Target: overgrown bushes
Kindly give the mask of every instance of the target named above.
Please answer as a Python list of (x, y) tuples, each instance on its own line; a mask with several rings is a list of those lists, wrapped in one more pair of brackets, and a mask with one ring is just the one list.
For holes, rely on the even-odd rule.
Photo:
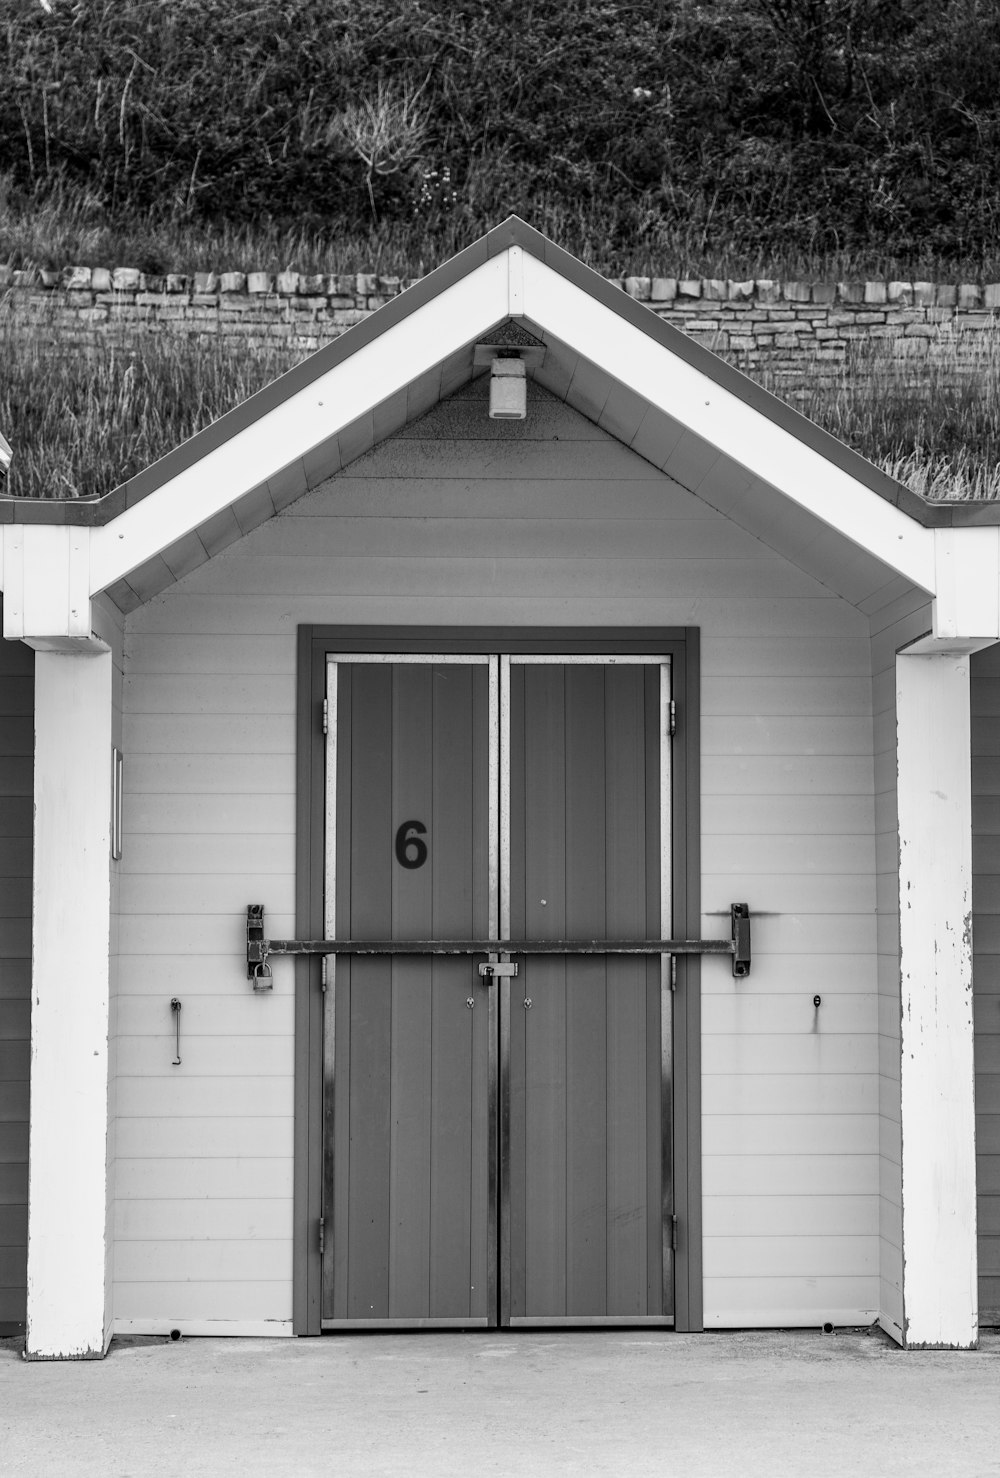
[(9, 215), (38, 209), (58, 191), (86, 229), (126, 229), (156, 269), (166, 224), (256, 229), (276, 243), (291, 230), (366, 242), (366, 250), (430, 264), (514, 209), (607, 270), (646, 264), (744, 274), (775, 259), (879, 265), (890, 259), (928, 277), (953, 260), (996, 276), (1000, 189), (1000, 9), (990, 0), (658, 0), (646, 4), (567, 0), (173, 0), (0, 0), (0, 172), (9, 175)]

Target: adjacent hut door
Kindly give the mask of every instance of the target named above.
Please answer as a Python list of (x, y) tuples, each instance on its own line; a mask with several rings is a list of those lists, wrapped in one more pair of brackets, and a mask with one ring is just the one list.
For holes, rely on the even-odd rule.
[(327, 938), (444, 942), (436, 953), (329, 956), (325, 1002), (323, 1325), (329, 1328), (672, 1322), (669, 960), (654, 956), (494, 950), (501, 973), (484, 981), (477, 968), (488, 952), (447, 953), (447, 941), (585, 941), (669, 937), (668, 664), (654, 657), (355, 656), (331, 658), (328, 670), (327, 845)]

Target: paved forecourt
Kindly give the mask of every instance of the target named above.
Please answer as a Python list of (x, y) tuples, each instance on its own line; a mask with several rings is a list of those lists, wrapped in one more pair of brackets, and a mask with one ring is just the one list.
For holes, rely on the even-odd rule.
[(36, 1474), (85, 1475), (305, 1475), (538, 1474), (723, 1475), (837, 1475), (876, 1468), (883, 1477), (914, 1473), (1000, 1475), (998, 1432), (999, 1336), (986, 1335), (977, 1353), (903, 1353), (876, 1332), (686, 1335), (618, 1329), (575, 1333), (356, 1335), (309, 1340), (140, 1339), (113, 1344), (109, 1359), (102, 1362), (24, 1363), (16, 1340), (0, 1341), (0, 1440), (5, 1478)]

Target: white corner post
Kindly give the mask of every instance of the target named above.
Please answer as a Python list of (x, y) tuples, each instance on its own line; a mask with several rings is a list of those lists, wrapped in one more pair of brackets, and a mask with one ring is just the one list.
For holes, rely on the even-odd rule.
[(978, 1340), (972, 966), (972, 889), (969, 655), (930, 654), (899, 653), (896, 666), (901, 1000), (901, 1064), (903, 1283), (906, 1345), (910, 1348), (974, 1348)]
[(72, 650), (37, 650), (35, 676), (34, 844), (27, 1327), (27, 1356), (36, 1359), (101, 1357), (106, 1350), (105, 1299), (110, 917), (110, 851), (112, 739), (112, 655), (95, 641)]

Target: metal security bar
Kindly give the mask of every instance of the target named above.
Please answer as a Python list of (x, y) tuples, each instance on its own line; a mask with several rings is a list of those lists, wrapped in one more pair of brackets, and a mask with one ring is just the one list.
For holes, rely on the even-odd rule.
[(734, 978), (747, 978), (751, 965), (751, 941), (749, 905), (736, 902), (730, 906), (731, 939), (689, 940), (670, 939), (648, 940), (517, 940), (513, 939), (381, 940), (268, 940), (265, 936), (264, 905), (254, 904), (247, 907), (247, 973), (256, 991), (270, 989), (270, 955), (469, 955), (484, 954), (488, 956), (536, 954), (563, 955), (677, 955), (714, 954), (731, 956)]

